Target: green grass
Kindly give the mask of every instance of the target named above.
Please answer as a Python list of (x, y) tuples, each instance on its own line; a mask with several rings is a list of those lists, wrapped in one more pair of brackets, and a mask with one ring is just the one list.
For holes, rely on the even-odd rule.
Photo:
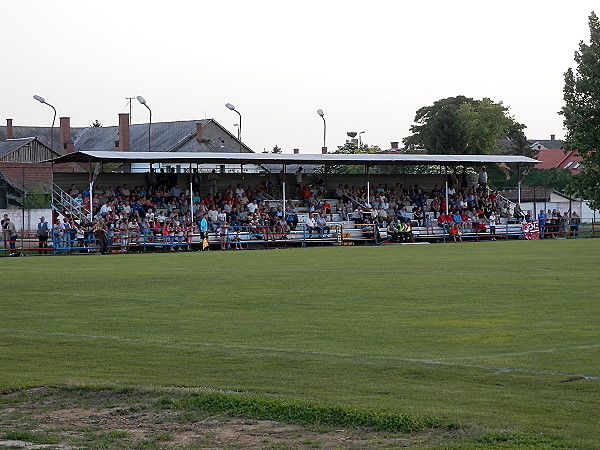
[(549, 446), (547, 440), (568, 447), (594, 448), (600, 440), (600, 327), (600, 282), (598, 278), (600, 239), (561, 241), (471, 243), (440, 245), (302, 249), (259, 251), (137, 255), (1, 258), (0, 389), (45, 385), (66, 385), (158, 387), (189, 387), (236, 392), (265, 400), (315, 402), (369, 413), (433, 417), (497, 441), (469, 441), (471, 446)]

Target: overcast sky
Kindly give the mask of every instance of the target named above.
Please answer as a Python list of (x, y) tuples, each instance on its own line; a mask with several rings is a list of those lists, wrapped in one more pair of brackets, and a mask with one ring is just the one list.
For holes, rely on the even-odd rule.
[[(152, 110), (154, 122), (213, 118), (235, 134), (238, 115), (223, 106), (229, 101), (242, 113), (242, 140), (257, 152), (279, 145), (286, 154), (299, 147), (302, 153), (317, 153), (323, 143), (323, 122), (316, 111), (323, 109), (327, 123), (327, 145), (331, 151), (345, 142), (347, 131), (365, 131), (363, 142), (385, 148), (407, 136), (417, 110), (445, 97), (464, 95), (478, 99), (488, 97), (509, 107), (512, 117), (526, 125), (527, 138), (548, 139), (553, 134), (564, 137), (561, 115), (563, 75), (567, 68), (574, 67), (573, 54), (581, 40), (589, 41), (588, 16), (599, 3), (586, 0), (559, 2), (506, 0), (501, 2), (429, 0), (423, 2), (310, 0), (298, 2), (249, 0), (199, 1), (106, 0), (102, 1), (31, 0), (2, 2), (0, 13), (0, 41), (2, 45), (0, 72), (0, 121), (11, 117), (16, 125), (51, 125), (52, 110), (31, 98), (36, 93), (55, 106), (59, 116), (69, 116), (73, 126), (87, 126), (97, 119), (105, 126), (116, 125), (118, 112), (129, 112), (126, 97), (144, 96)], [(133, 123), (148, 123), (148, 111), (136, 101), (133, 110)]]

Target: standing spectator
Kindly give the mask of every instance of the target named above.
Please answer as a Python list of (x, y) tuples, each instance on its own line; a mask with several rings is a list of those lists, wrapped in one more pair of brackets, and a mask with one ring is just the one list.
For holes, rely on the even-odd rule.
[(544, 211), (545, 210), (540, 210), (540, 212), (538, 215), (538, 219), (539, 235), (542, 240), (545, 236), (546, 215)]
[(16, 256), (16, 245), (17, 235), (16, 228), (13, 222), (10, 221), (10, 218), (6, 217), (3, 226), (3, 230), (7, 233), (10, 249), (10, 256)]
[(52, 226), (52, 240), (55, 254), (58, 253), (61, 246), (62, 236), (62, 226), (59, 219), (57, 218), (54, 222)]
[(215, 195), (216, 197), (217, 191), (218, 176), (215, 170), (214, 168), (208, 176), (209, 187), (209, 191), (214, 199)]
[(202, 239), (201, 251), (206, 250), (208, 250), (209, 245), (208, 240), (208, 230), (209, 226), (208, 221), (208, 214), (204, 213), (201, 220), (200, 221), (199, 226), (201, 241)]
[(4, 249), (7, 250), (8, 248), (9, 234), (7, 228), (8, 223), (9, 219), (8, 218), (8, 214), (4, 214), (3, 218), (0, 222), (0, 226), (2, 227), (2, 233), (4, 244)]
[(222, 222), (224, 223), (221, 223), (217, 231), (218, 235), (219, 235), (220, 245), (220, 249), (223, 250), (229, 250), (230, 246), (229, 233), (229, 224), (226, 222)]
[(484, 193), (487, 189), (488, 179), (488, 174), (487, 174), (485, 166), (482, 166), (479, 172), (479, 183), (480, 187)]
[(303, 169), (301, 165), (296, 171), (295, 174), (295, 183), (294, 198), (298, 199), (302, 186), (302, 173)]
[(109, 250), (109, 242), (106, 231), (106, 224), (101, 220), (96, 220), (95, 218), (92, 227), (92, 232), (97, 240), (98, 242), (98, 247), (101, 254), (106, 254)]
[(40, 221), (37, 226), (37, 232), (39, 252), (40, 255), (46, 253), (48, 247), (48, 243), (47, 243), (49, 235), (49, 224), (45, 221), (45, 217), (41, 216), (39, 219)]
[(572, 211), (569, 224), (570, 228), (570, 236), (573, 237), (577, 237), (578, 235), (579, 228), (580, 222), (580, 218), (576, 212)]
[(496, 240), (495, 236), (496, 232), (496, 217), (494, 212), (492, 211), (489, 216), (489, 231), (491, 236), (492, 236), (491, 240), (494, 241)]

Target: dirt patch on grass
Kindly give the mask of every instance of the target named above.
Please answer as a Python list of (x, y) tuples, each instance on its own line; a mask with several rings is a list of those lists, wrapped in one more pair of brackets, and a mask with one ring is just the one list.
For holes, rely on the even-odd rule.
[(409, 437), (396, 433), (361, 430), (308, 427), (265, 420), (258, 420), (212, 415), (203, 412), (166, 409), (160, 408), (161, 394), (131, 391), (46, 388), (29, 389), (3, 392), (0, 397), (0, 447), (25, 448), (182, 448), (301, 449), (361, 449), (394, 448), (421, 445), (430, 438), (430, 434)]

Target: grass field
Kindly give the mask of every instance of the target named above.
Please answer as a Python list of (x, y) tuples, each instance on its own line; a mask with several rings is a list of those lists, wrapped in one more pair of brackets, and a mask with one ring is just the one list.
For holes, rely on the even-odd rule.
[(428, 416), (461, 433), (449, 434), (440, 445), (464, 447), (523, 445), (527, 448), (598, 448), (600, 444), (600, 239), (494, 242), (435, 245), (290, 249), (286, 250), (130, 255), (0, 258), (0, 389), (16, 389), (34, 386), (100, 386), (151, 389), (190, 387), (238, 392), (258, 399), (308, 401), (366, 411)]

